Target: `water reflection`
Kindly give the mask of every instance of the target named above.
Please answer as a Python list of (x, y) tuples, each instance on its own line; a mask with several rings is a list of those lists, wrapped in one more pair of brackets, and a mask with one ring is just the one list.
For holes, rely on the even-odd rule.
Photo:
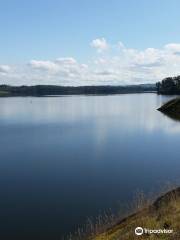
[(61, 235), (76, 229), (78, 224), (83, 224), (88, 216), (96, 216), (99, 212), (111, 208), (116, 210), (118, 202), (126, 202), (131, 199), (134, 191), (141, 189), (148, 192), (165, 182), (179, 179), (180, 168), (179, 155), (177, 151), (179, 144), (180, 124), (165, 116), (156, 109), (170, 98), (166, 96), (158, 96), (154, 94), (130, 94), (125, 95), (103, 96), (81, 96), (34, 98), (0, 98), (0, 131), (1, 135), (0, 142), (0, 190), (0, 212), (4, 219), (0, 223), (0, 238), (6, 239), (7, 235), (11, 239), (59, 239)]
[[(107, 125), (112, 123), (112, 121), (116, 128), (119, 125), (124, 126), (131, 131), (138, 128), (142, 128), (147, 131), (153, 131), (157, 129), (161, 129), (168, 132), (175, 132), (180, 130), (180, 126), (166, 118), (160, 113), (156, 111), (156, 109), (171, 98), (170, 96), (162, 96), (154, 94), (134, 94), (128, 95), (102, 96), (81, 96), (59, 97), (34, 98), (30, 97), (22, 98), (1, 98), (0, 103), (0, 107), (1, 111), (0, 120), (2, 124), (36, 124), (34, 125), (43, 124), (58, 124), (66, 122), (73, 123), (73, 122), (90, 120), (91, 121), (95, 120), (95, 126), (99, 132), (98, 137), (100, 137), (106, 129)], [(172, 130), (175, 126), (176, 131)]]

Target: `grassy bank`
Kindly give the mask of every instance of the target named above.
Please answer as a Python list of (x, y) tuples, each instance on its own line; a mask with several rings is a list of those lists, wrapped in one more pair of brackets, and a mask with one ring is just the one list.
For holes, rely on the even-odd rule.
[[(118, 223), (104, 232), (90, 239), (97, 240), (116, 240), (151, 239), (157, 239), (176, 240), (180, 240), (180, 188), (171, 191), (160, 197), (150, 205), (146, 207), (138, 212), (122, 220)], [(135, 235), (134, 231), (136, 227), (140, 227), (150, 229), (172, 229), (174, 233), (170, 234), (144, 234), (140, 236)]]
[[(138, 239), (143, 240), (147, 239), (154, 240), (158, 239), (167, 240), (180, 240), (180, 187), (167, 192), (168, 193), (163, 194), (154, 201), (150, 203), (146, 202), (141, 204), (141, 197), (136, 201), (140, 203), (138, 203), (136, 212), (120, 220), (108, 218), (104, 226), (102, 222), (96, 227), (96, 223), (89, 223), (89, 228), (93, 229), (87, 234), (80, 230), (76, 237), (70, 237), (67, 239), (76, 240), (82, 239), (87, 240), (131, 240)], [(145, 233), (138, 237), (135, 233), (135, 229), (138, 227), (142, 227), (143, 229), (158, 230), (160, 229), (165, 230), (173, 230), (172, 233)], [(107, 225), (109, 220), (109, 226)]]

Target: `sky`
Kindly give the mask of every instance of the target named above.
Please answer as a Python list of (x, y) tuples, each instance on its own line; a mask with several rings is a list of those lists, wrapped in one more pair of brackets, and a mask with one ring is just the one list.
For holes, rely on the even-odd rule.
[(180, 74), (180, 13), (179, 15), (180, 4), (180, 0), (153, 0), (149, 1), (141, 0), (30, 0), (0, 0), (0, 84), (23, 85), (48, 84), (65, 85), (124, 85), (129, 84), (152, 83), (159, 81), (163, 78)]

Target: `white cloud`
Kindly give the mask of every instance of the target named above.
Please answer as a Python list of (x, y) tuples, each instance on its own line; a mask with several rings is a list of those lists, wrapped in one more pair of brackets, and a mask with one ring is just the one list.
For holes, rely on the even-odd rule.
[(21, 85), (24, 84), (32, 85), (37, 84), (47, 84), (70, 85), (95, 85), (112, 84), (116, 85), (146, 83), (156, 82), (167, 76), (180, 75), (180, 43), (173, 43), (167, 44), (158, 49), (154, 48), (147, 48), (143, 50), (140, 50), (132, 48), (127, 48), (123, 43), (119, 42), (116, 44), (111, 45), (107, 44), (106, 39), (95, 39), (90, 45), (94, 47), (100, 52), (104, 50), (109, 49), (106, 54), (100, 55), (95, 54), (93, 58), (87, 59), (87, 63), (81, 63), (72, 57), (62, 57), (52, 60), (31, 60), (28, 64), (11, 66), (5, 65), (0, 65), (0, 83), (15, 84)]
[(54, 62), (49, 61), (45, 61), (31, 60), (29, 64), (30, 64), (32, 68), (42, 70), (51, 71), (55, 71), (59, 68), (58, 67)]
[(60, 64), (76, 64), (77, 62), (74, 58), (70, 57), (66, 57), (68, 58), (60, 58), (56, 59), (56, 62)]
[(0, 65), (0, 73), (8, 73), (11, 69), (9, 65)]
[(90, 43), (91, 47), (96, 48), (98, 52), (103, 52), (103, 51), (108, 49), (109, 47), (109, 46), (105, 38), (96, 38), (98, 39), (94, 39), (91, 43), (91, 45)]
[(180, 53), (180, 44), (175, 43), (172, 43), (165, 45), (165, 49), (172, 52), (173, 53)]

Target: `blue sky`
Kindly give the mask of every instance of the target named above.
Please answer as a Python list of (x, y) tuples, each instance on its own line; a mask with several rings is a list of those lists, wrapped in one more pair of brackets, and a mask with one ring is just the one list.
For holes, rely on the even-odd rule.
[[(44, 78), (45, 73), (40, 72), (40, 68), (45, 69), (43, 65), (44, 60), (47, 67), (48, 63), (53, 67), (56, 59), (73, 59), (78, 62), (78, 68), (82, 68), (81, 64), (88, 66), (89, 81), (85, 82), (76, 80), (75, 82), (60, 72), (53, 73), (45, 72), (48, 77), (45, 83), (52, 80), (52, 84), (66, 84), (67, 77), (67, 84), (91, 84), (91, 79), (93, 79), (92, 84), (96, 84), (107, 83), (99, 78), (101, 72), (107, 71), (107, 65), (110, 66), (109, 73), (118, 70), (118, 64), (124, 73), (120, 74), (116, 73), (116, 77), (105, 73), (107, 80), (109, 75), (109, 83), (115, 84), (128, 83), (128, 76), (130, 77), (129, 82), (147, 82), (154, 78), (154, 71), (152, 75), (149, 79), (142, 75), (142, 69), (138, 69), (141, 73), (134, 78), (131, 78), (135, 71), (128, 72), (127, 66), (133, 65), (127, 60), (126, 64), (122, 63), (123, 58), (138, 57), (133, 55), (129, 56), (129, 50), (134, 49), (139, 54), (150, 55), (145, 52), (148, 48), (164, 51), (153, 61), (148, 62), (145, 55), (145, 63), (140, 61), (141, 64), (155, 64), (156, 59), (159, 65), (160, 57), (162, 60), (162, 54), (167, 55), (164, 49), (167, 44), (175, 44), (172, 48), (177, 48), (175, 52), (177, 58), (179, 49), (180, 37), (180, 16), (179, 12), (180, 6), (180, 1), (176, 0), (153, 0), (149, 1), (141, 0), (95, 0), (33, 0), (29, 1), (21, 0), (0, 0), (0, 27), (1, 31), (0, 40), (0, 70), (3, 76), (0, 76), (0, 81), (6, 81), (13, 84), (21, 84), (20, 78), (28, 71), (29, 77), (27, 80), (28, 84), (34, 84), (39, 82), (44, 83), (39, 79)], [(104, 39), (107, 45), (102, 51), (98, 49), (92, 41), (97, 39), (102, 40)], [(106, 66), (98, 65), (97, 63), (99, 59), (104, 59), (108, 62)], [(170, 57), (173, 66), (178, 64), (178, 59), (172, 58), (172, 49)], [(156, 74), (158, 72), (160, 78), (167, 75), (159, 69), (159, 72), (156, 65)], [(178, 74), (179, 70), (177, 66), (167, 74)], [(126, 49), (120, 52), (117, 46), (120, 41)], [(121, 54), (121, 59), (114, 65), (114, 58), (120, 57)], [(34, 67), (34, 59), (36, 71), (31, 75), (31, 68)], [(97, 76), (97, 82), (95, 77), (92, 73), (94, 71)], [(124, 78), (125, 72), (129, 74)], [(137, 67), (137, 59), (134, 66)], [(39, 73), (37, 71), (39, 66)]]

